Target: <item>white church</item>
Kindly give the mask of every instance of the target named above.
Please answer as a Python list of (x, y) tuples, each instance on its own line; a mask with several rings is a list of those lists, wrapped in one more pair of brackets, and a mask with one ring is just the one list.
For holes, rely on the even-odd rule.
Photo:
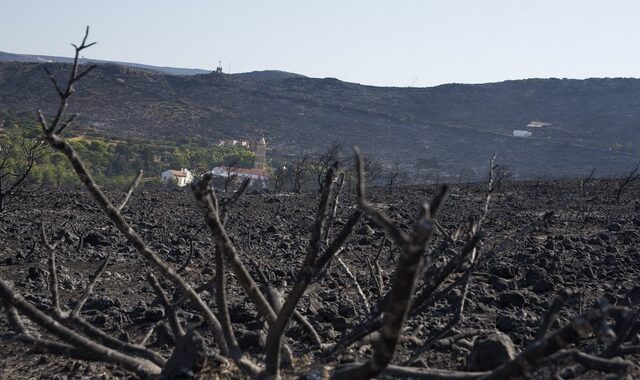
[(224, 177), (235, 176), (242, 178), (249, 178), (253, 182), (258, 181), (263, 189), (267, 187), (266, 183), (269, 178), (267, 171), (266, 160), (266, 142), (264, 137), (257, 142), (255, 152), (255, 159), (254, 168), (250, 169), (246, 168), (235, 168), (223, 166), (215, 167), (209, 171), (214, 176)]

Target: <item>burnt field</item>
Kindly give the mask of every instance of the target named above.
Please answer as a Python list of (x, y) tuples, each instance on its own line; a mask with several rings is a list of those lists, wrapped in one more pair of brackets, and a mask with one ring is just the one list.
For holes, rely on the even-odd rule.
[[(640, 197), (640, 188), (634, 185), (615, 201), (616, 180), (596, 180), (585, 183), (578, 181), (512, 182), (492, 194), (475, 251), (465, 258), (419, 309), (409, 312), (392, 363), (413, 368), (445, 369), (462, 379), (478, 378), (516, 355), (541, 336), (540, 331), (551, 304), (560, 293), (564, 301), (554, 321), (550, 321), (546, 336), (555, 334), (583, 314), (606, 303), (637, 310), (640, 303)], [(167, 359), (175, 348), (174, 321), (147, 277), (149, 264), (104, 215), (87, 192), (51, 190), (20, 204), (18, 211), (5, 214), (0, 221), (0, 276), (38, 310), (52, 311), (50, 251), (41, 240), (41, 221), (56, 257), (60, 309), (73, 311), (96, 269), (108, 258), (107, 266), (79, 314), (87, 322), (119, 340), (145, 346)], [(292, 353), (294, 369), (288, 369), (284, 359), (281, 372), (282, 377), (322, 373), (320, 362), (332, 368), (342, 363), (367, 361), (374, 353), (378, 338), (374, 333), (339, 351), (334, 348), (376, 309), (382, 297), (391, 290), (402, 253), (391, 236), (366, 213), (358, 221), (349, 239), (324, 271), (316, 275), (295, 309), (317, 332), (316, 340), (295, 316), (283, 339)], [(226, 229), (242, 263), (265, 295), (275, 287), (285, 299), (299, 277), (318, 207), (319, 194), (246, 194), (229, 208)], [(213, 234), (204, 225), (203, 216), (190, 189), (178, 190), (141, 189), (135, 192), (121, 213), (156, 254), (193, 286), (216, 314), (220, 313), (215, 294), (216, 263)], [(487, 184), (453, 185), (435, 220), (440, 223), (425, 251), (427, 271), (419, 271), (416, 295), (420, 295), (433, 277), (464, 250), (469, 242), (472, 225), (482, 213), (487, 194)], [(0, 378), (101, 377), (136, 377), (140, 374), (117, 365), (72, 359), (31, 348), (17, 340), (3, 312), (0, 321)], [(626, 327), (621, 319), (603, 317), (600, 324), (567, 343), (567, 348), (608, 359), (603, 368), (615, 379), (623, 373), (614, 365), (623, 359), (637, 366), (640, 355), (637, 317)], [(203, 377), (245, 377), (231, 359), (223, 359), (210, 327), (191, 301), (178, 302), (181, 293), (160, 275), (159, 282), (176, 306), (178, 323), (187, 331), (195, 330), (203, 337), (207, 350), (190, 355), (201, 359), (188, 375)], [(240, 349), (255, 362), (263, 364), (266, 331), (262, 317), (230, 268), (225, 276), (230, 321)], [(412, 231), (422, 203), (432, 199), (439, 189), (434, 185), (385, 189), (366, 189), (370, 204), (383, 212), (403, 231)], [(531, 362), (529, 377), (546, 378), (558, 374), (563, 377), (600, 378), (606, 375), (571, 356)], [(354, 190), (344, 187), (338, 199), (335, 219), (329, 218), (328, 239), (320, 238), (321, 252), (338, 235), (358, 206)], [(500, 335), (483, 348), (477, 343), (497, 332), (508, 335), (515, 348), (510, 352), (508, 339)], [(28, 330), (35, 331), (36, 325), (22, 318)], [(638, 376), (637, 368), (627, 368), (627, 376)], [(119, 200), (123, 194), (110, 192), (111, 199)], [(601, 330), (605, 330), (616, 339), (606, 340)], [(615, 342), (623, 331), (624, 341)]]

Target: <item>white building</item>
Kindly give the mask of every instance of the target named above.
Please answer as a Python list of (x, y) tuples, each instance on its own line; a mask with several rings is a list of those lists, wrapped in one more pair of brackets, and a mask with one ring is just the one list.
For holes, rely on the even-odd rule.
[(265, 180), (269, 179), (268, 174), (263, 170), (258, 169), (238, 168), (232, 168), (221, 166), (220, 167), (216, 167), (211, 170), (210, 173), (215, 176), (225, 177), (234, 176), (245, 178), (255, 179), (260, 180)]
[(251, 145), (250, 141), (242, 140), (235, 140), (231, 139), (227, 140), (222, 139), (218, 141), (218, 145), (220, 146), (224, 146), (228, 145), (233, 146), (240, 146), (245, 148), (249, 148), (252, 146)]
[(250, 182), (259, 181), (260, 185), (263, 189), (267, 188), (266, 182), (269, 178), (268, 174), (263, 170), (259, 169), (237, 168), (232, 168), (222, 166), (213, 168), (210, 172), (213, 176), (226, 177), (234, 176), (241, 178), (248, 178), (252, 181)]
[[(250, 182), (259, 181), (263, 189), (266, 189), (266, 181), (270, 179), (267, 171), (266, 150), (266, 141), (263, 137), (253, 144), (243, 141), (231, 140), (230, 144), (235, 145), (239, 144), (243, 147), (249, 148), (253, 145), (255, 154), (255, 160), (253, 169), (245, 168), (234, 168), (222, 166), (216, 167), (210, 170), (210, 172), (213, 176), (224, 177), (234, 177), (247, 178), (252, 181)], [(225, 144), (224, 140), (220, 140), (220, 146)]]
[(188, 170), (184, 168), (180, 170), (167, 170), (161, 173), (162, 182), (166, 184), (170, 182), (175, 183), (178, 187), (182, 187), (186, 186), (192, 182), (194, 178), (192, 173)]
[(552, 124), (552, 123), (537, 121), (532, 121), (526, 126), (529, 128), (540, 128), (553, 125)]
[(530, 131), (520, 130), (514, 130), (513, 132), (513, 136), (518, 137), (528, 137), (532, 136), (532, 133)]

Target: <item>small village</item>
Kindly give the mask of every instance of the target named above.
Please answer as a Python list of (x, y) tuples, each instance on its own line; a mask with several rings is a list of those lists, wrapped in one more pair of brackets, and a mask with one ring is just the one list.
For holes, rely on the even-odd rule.
[(218, 166), (198, 175), (194, 175), (192, 171), (187, 168), (182, 168), (178, 170), (172, 169), (168, 169), (161, 173), (161, 180), (164, 185), (173, 185), (179, 187), (184, 187), (192, 183), (196, 178), (208, 172), (215, 177), (228, 178), (242, 178), (249, 179), (252, 185), (257, 185), (262, 189), (266, 188), (269, 177), (266, 156), (266, 140), (262, 137), (252, 144), (248, 141), (230, 140), (221, 140), (218, 145), (228, 145), (239, 146), (252, 149), (255, 154), (255, 160), (253, 168), (245, 168), (233, 166)]

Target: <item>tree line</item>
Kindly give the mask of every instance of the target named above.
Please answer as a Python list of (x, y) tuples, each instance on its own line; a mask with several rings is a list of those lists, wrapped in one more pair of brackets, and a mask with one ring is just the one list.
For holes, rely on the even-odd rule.
[[(195, 173), (200, 174), (216, 166), (232, 164), (237, 167), (252, 167), (255, 159), (255, 153), (244, 147), (224, 145), (211, 145), (205, 146), (194, 143), (182, 144), (160, 141), (113, 140), (102, 137), (79, 134), (70, 138), (70, 143), (83, 158), (92, 175), (106, 185), (119, 185), (128, 184), (141, 168), (144, 172), (147, 182), (159, 181), (160, 175), (163, 170), (186, 168)], [(40, 137), (35, 121), (20, 120), (19, 122), (0, 118), (0, 156), (4, 165), (0, 170), (0, 177), (8, 179), (22, 175), (28, 169), (28, 178), (30, 182), (60, 187), (79, 183), (71, 167), (62, 154), (43, 145), (38, 154), (30, 163), (26, 146), (39, 145)]]

